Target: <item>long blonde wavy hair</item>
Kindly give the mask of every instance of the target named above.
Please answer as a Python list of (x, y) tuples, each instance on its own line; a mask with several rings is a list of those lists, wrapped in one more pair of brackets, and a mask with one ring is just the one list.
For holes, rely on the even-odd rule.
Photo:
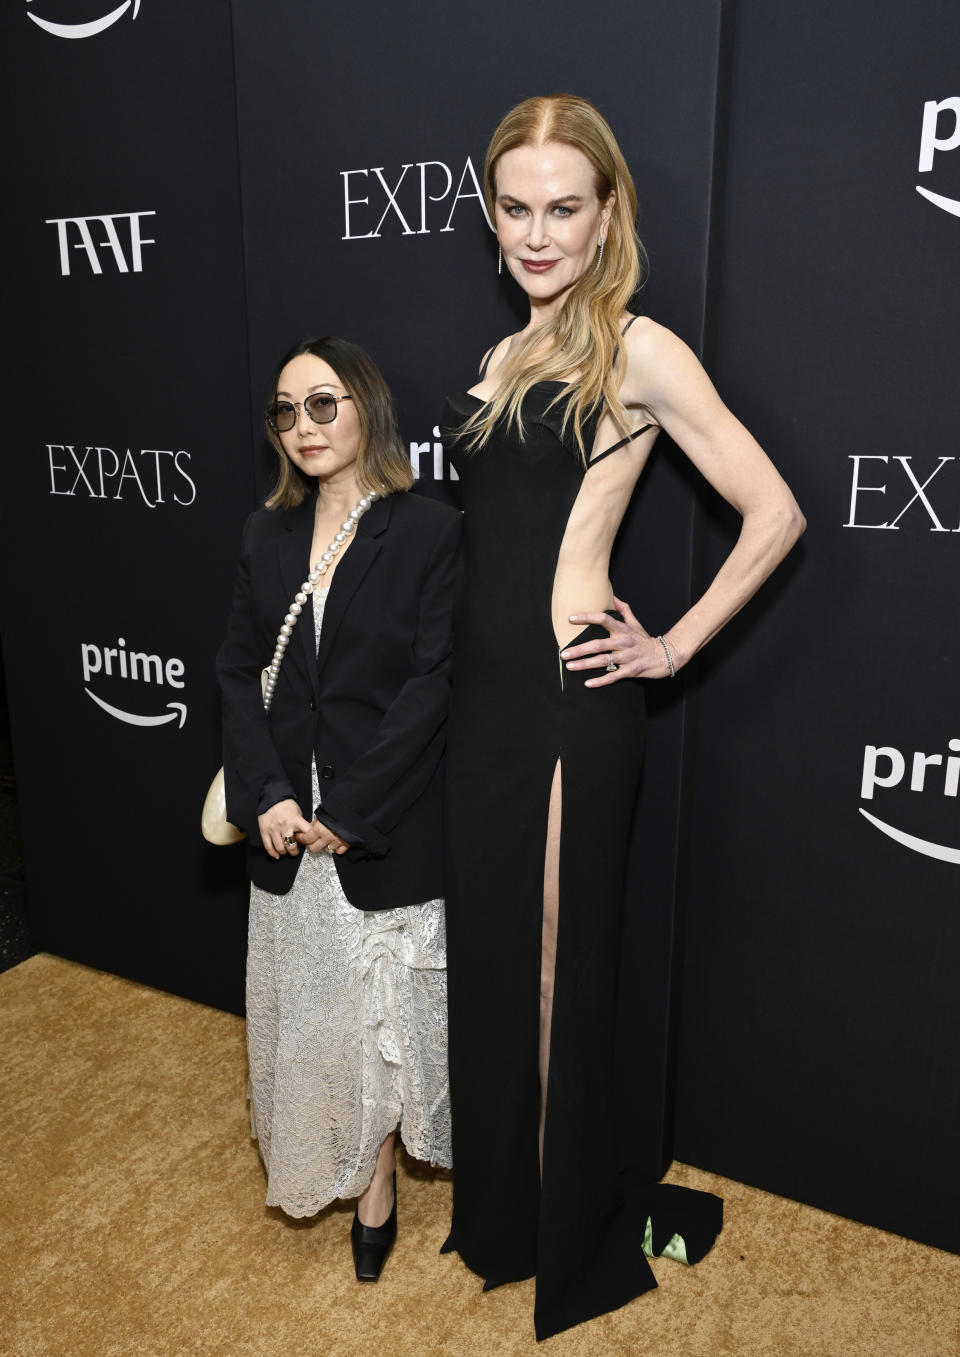
[(501, 370), (497, 395), (467, 420), (461, 431), (471, 449), (480, 449), (502, 416), (523, 435), (522, 401), (537, 382), (572, 379), (550, 402), (565, 401), (563, 428), (572, 423), (582, 457), (588, 458), (581, 433), (585, 422), (597, 407), (603, 405), (625, 432), (629, 419), (618, 394), (624, 358), (619, 346), (621, 316), (641, 285), (647, 258), (636, 231), (637, 196), (632, 177), (609, 124), (593, 105), (579, 96), (561, 95), (531, 97), (510, 110), (494, 132), (485, 158), (484, 193), (491, 220), (495, 220), (497, 163), (506, 152), (521, 146), (541, 146), (552, 142), (570, 145), (585, 155), (594, 170), (597, 197), (602, 206), (615, 194), (599, 269), (588, 268), (575, 283), (554, 319), (537, 326), (517, 344)]

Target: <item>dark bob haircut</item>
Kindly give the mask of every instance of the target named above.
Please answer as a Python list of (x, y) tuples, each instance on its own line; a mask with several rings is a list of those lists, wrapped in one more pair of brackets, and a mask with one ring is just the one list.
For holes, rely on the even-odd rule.
[[(310, 354), (329, 364), (352, 399), (358, 415), (361, 431), (361, 442), (356, 465), (357, 482), (363, 494), (374, 490), (380, 496), (410, 489), (414, 482), (413, 473), (398, 430), (395, 405), (391, 392), (374, 362), (360, 346), (340, 337), (312, 338), (308, 336), (288, 351), (278, 362), (271, 399), (275, 399), (278, 380), (285, 366), (299, 355)], [(303, 475), (284, 452), (280, 438), (266, 422), (267, 436), (280, 461), (278, 482), (266, 503), (267, 508), (290, 508), (300, 504), (311, 488), (311, 478)]]

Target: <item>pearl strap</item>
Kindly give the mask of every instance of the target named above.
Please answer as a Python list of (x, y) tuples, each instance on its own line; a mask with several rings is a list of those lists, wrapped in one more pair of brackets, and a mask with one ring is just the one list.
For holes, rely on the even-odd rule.
[(363, 515), (379, 497), (376, 492), (369, 492), (360, 499), (357, 505), (343, 522), (335, 537), (300, 587), (286, 614), (277, 639), (276, 648), (270, 664), (265, 671), (265, 680), (263, 690), (263, 704), (266, 711), (270, 709), (282, 661), (291, 635), (304, 606), (321, 578), (329, 569), (336, 556), (342, 549)]

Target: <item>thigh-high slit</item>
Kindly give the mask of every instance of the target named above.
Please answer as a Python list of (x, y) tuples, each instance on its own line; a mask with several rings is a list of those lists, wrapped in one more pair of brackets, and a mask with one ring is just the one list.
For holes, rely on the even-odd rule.
[(542, 1177), (543, 1141), (549, 1078), (549, 1060), (559, 915), (559, 844), (562, 822), (562, 768), (558, 759), (551, 786), (545, 851), (541, 943), (540, 1019), (539, 1052), (540, 1115), (539, 1124), (539, 1153)]
[[(457, 619), (447, 763), (447, 926), (451, 1096), (453, 1112), (454, 1211), (447, 1243), (489, 1286), (536, 1275), (535, 1325), (539, 1339), (619, 1306), (656, 1284), (642, 1251), (649, 1219), (655, 1240), (678, 1233), (668, 1225), (683, 1210), (652, 1181), (637, 1192), (619, 1175), (615, 1024), (624, 873), (644, 744), (645, 707), (642, 683), (628, 678), (596, 689), (584, 686), (595, 671), (565, 669), (551, 619), (556, 566), (584, 475), (583, 461), (564, 430), (553, 384), (537, 384), (524, 405), (525, 437), (500, 428), (476, 454), (458, 445), (456, 431), (477, 403), (448, 407), (443, 430), (460, 478), (465, 508), (463, 576)], [(684, 1237), (699, 1236), (692, 1253), (705, 1252), (720, 1223), (715, 1206), (707, 1205), (702, 1229), (699, 1206), (689, 1212)], [(559, 833), (548, 861), (551, 793), (557, 778)], [(606, 629), (591, 625), (565, 644), (607, 638)], [(635, 1039), (638, 1062), (645, 1058), (639, 1016)]]

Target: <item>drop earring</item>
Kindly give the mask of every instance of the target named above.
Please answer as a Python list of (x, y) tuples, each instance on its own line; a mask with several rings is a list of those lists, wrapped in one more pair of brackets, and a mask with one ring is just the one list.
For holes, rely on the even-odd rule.
[(595, 272), (599, 270), (602, 262), (604, 244), (604, 240), (601, 238), (599, 245), (599, 250), (595, 267)]
[(502, 249), (498, 244), (498, 275), (502, 275), (503, 260), (502, 255)]

